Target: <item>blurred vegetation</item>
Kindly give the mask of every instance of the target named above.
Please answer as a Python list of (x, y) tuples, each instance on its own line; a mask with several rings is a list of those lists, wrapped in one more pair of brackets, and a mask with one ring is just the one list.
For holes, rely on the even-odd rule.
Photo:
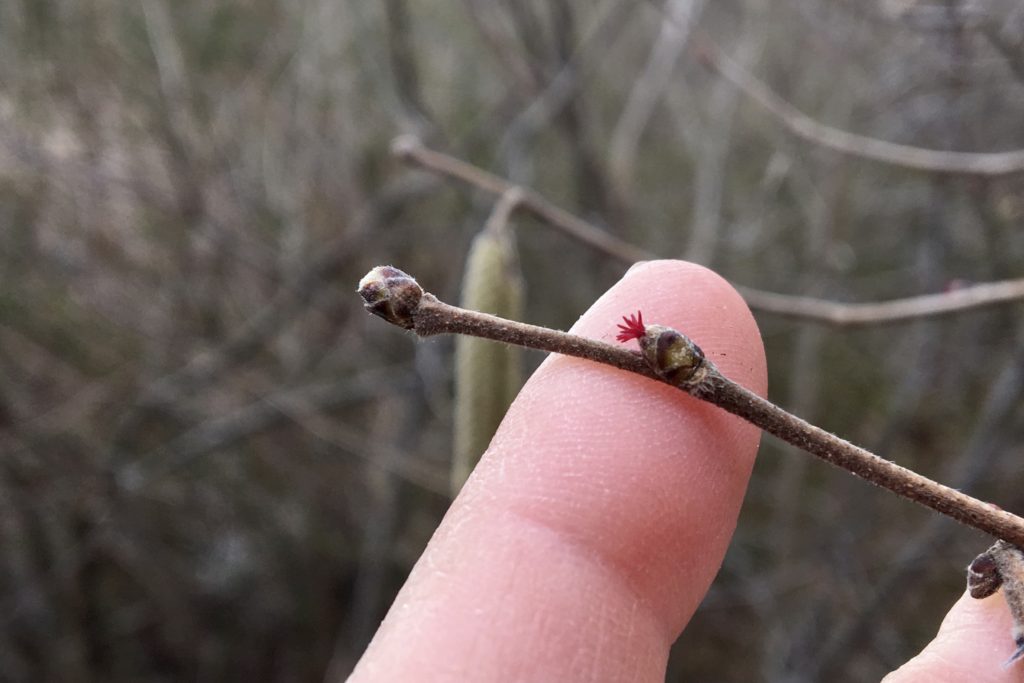
[[(352, 288), (372, 265), (394, 262), (447, 300), (457, 300), (464, 255), (496, 199), (401, 165), (388, 153), (391, 138), (405, 132), (530, 188), (628, 241), (662, 255), (698, 260), (744, 286), (838, 300), (869, 302), (1024, 274), (1024, 208), (1021, 177), (938, 176), (841, 156), (797, 139), (693, 56), (687, 36), (651, 3), (634, 0), (418, 0), (208, 0), (11, 0), (0, 4), (0, 668), (3, 680), (324, 680), (348, 673), (446, 508), (452, 437), (452, 341), (418, 342), (366, 317)], [(726, 565), (670, 663), (669, 680), (875, 680), (921, 647), (962, 587), (962, 568), (988, 541), (767, 440)], [(801, 110), (830, 125), (883, 139), (937, 149), (993, 151), (1024, 147), (1024, 16), (1017, 2), (799, 0), (770, 6), (755, 0), (664, 0), (664, 12), (704, 32)], [(759, 315), (768, 350), (773, 399), (829, 429), (1011, 510), (1024, 510), (1023, 352), (1019, 305), (897, 325), (851, 331)], [(515, 224), (531, 322), (565, 328), (623, 271), (621, 266), (530, 219)]]

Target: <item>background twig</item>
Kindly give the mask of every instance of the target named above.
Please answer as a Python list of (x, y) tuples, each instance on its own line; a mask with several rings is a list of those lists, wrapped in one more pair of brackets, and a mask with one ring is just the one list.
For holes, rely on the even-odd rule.
[[(860, 304), (836, 302), (816, 298), (780, 294), (737, 285), (737, 289), (754, 311), (843, 327), (897, 323), (922, 318), (953, 314), (963, 311), (1017, 301), (1024, 298), (1024, 277), (1005, 281), (967, 285), (942, 293)], [(518, 188), (523, 195), (516, 205), (576, 240), (626, 264), (653, 259), (655, 255), (627, 243), (554, 205), (532, 189)], [(393, 141), (392, 150), (404, 161), (447, 177), (459, 180), (471, 186), (501, 196), (515, 187), (512, 183), (457, 158), (426, 148), (415, 137), (403, 136)]]
[(1024, 150), (982, 153), (935, 150), (890, 142), (838, 129), (821, 123), (806, 115), (784, 99), (734, 61), (724, 55), (706, 33), (695, 36), (695, 48), (702, 59), (712, 68), (773, 116), (795, 135), (807, 141), (840, 153), (914, 170), (933, 173), (996, 176), (1015, 174), (1024, 171)]

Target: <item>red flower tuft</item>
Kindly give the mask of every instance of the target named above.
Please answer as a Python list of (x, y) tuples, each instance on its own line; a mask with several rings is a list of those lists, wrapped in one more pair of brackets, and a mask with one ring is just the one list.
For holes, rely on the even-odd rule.
[(646, 329), (644, 325), (641, 312), (637, 310), (637, 313), (628, 317), (623, 316), (624, 324), (617, 325), (620, 331), (616, 338), (620, 342), (624, 343), (634, 339), (639, 339), (644, 336)]

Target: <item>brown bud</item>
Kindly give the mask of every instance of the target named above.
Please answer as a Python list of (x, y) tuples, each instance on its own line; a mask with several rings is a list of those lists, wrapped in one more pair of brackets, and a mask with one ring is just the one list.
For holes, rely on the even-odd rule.
[(1024, 553), (1019, 548), (1004, 541), (1000, 540), (975, 559), (968, 568), (968, 587), (973, 598), (982, 598), (991, 595), (1001, 587), (1014, 624), (1012, 634), (1017, 650), (1006, 663), (1007, 666), (1024, 657)]
[(986, 552), (979, 555), (972, 561), (967, 570), (968, 588), (971, 596), (976, 599), (982, 599), (995, 593), (1002, 584), (1002, 579), (992, 553)]
[(697, 372), (704, 364), (704, 355), (701, 349), (690, 339), (674, 329), (658, 325), (646, 325), (644, 334), (639, 340), (641, 350), (648, 364), (660, 375), (675, 386), (682, 386), (692, 380)]
[(364, 307), (370, 312), (383, 318), (389, 322), (407, 329), (414, 329), (414, 315), (423, 295), (423, 290), (413, 277), (402, 271), (391, 266), (377, 266), (360, 280), (357, 291), (364, 301)]

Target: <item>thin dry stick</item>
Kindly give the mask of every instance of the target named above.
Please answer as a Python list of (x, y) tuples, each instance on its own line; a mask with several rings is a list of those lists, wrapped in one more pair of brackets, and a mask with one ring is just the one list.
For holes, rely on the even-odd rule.
[(703, 7), (703, 0), (668, 0), (664, 9), (666, 16), (671, 17), (672, 21), (663, 22), (643, 71), (632, 86), (621, 115), (610, 137), (609, 148), (609, 163), (614, 180), (624, 194), (632, 188), (634, 162), (636, 158), (640, 140), (650, 121), (672, 78), (675, 67), (686, 46), (690, 27)]
[(377, 267), (362, 279), (358, 290), (368, 310), (390, 322), (425, 336), (440, 334), (465, 334), (595, 361), (667, 383), (738, 416), (773, 435), (859, 477), (1013, 545), (1024, 546), (1024, 519), (936, 482), (860, 448), (793, 415), (723, 376), (689, 339), (674, 330), (655, 325), (644, 325), (638, 320), (628, 321), (619, 339), (638, 338), (644, 353), (640, 354), (587, 338), (451, 306), (424, 292), (412, 277), (393, 267)]
[(1024, 298), (1024, 278), (1020, 278), (973, 285), (937, 294), (932, 294), (872, 303), (849, 304), (807, 297), (784, 295), (746, 288), (738, 288), (750, 307), (759, 311), (772, 313), (786, 317), (808, 318), (833, 325), (846, 327), (875, 325), (907, 321), (920, 318), (941, 316), (1018, 300)]
[(778, 120), (792, 133), (802, 139), (840, 153), (914, 170), (934, 173), (991, 176), (1000, 176), (1024, 172), (1024, 150), (989, 153), (960, 152), (937, 150), (890, 142), (853, 133), (826, 125), (803, 113), (737, 63), (728, 58), (706, 34), (694, 35), (694, 43), (700, 58), (710, 67)]
[[(562, 209), (531, 189), (520, 188), (522, 195), (516, 207), (557, 228), (569, 236), (625, 264), (654, 259), (655, 255), (620, 239)], [(508, 181), (460, 159), (426, 148), (415, 136), (403, 135), (392, 141), (392, 152), (404, 161), (447, 177), (459, 180), (469, 185), (500, 196), (517, 186)]]
[[(808, 297), (786, 295), (735, 285), (752, 310), (841, 327), (863, 326), (896, 323), (922, 318), (953, 314), (967, 310), (992, 306), (1024, 299), (1024, 277), (969, 286), (948, 292), (869, 303), (844, 303)], [(522, 193), (516, 208), (524, 210), (571, 237), (626, 265), (653, 259), (657, 256), (611, 235), (594, 225), (558, 207), (532, 189), (521, 188), (506, 180), (458, 158), (427, 148), (415, 136), (405, 135), (395, 139), (393, 146), (394, 153), (408, 163), (499, 196), (518, 188)]]

